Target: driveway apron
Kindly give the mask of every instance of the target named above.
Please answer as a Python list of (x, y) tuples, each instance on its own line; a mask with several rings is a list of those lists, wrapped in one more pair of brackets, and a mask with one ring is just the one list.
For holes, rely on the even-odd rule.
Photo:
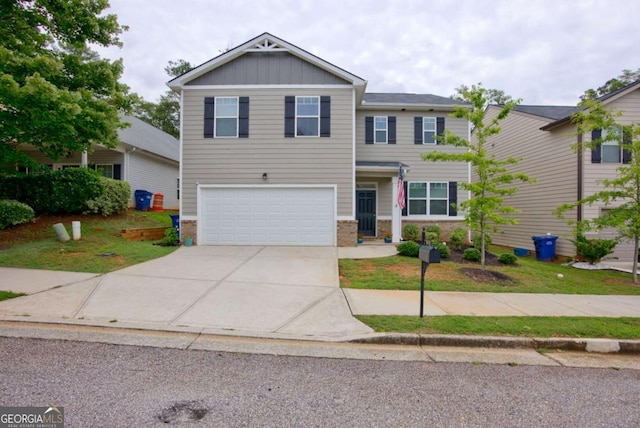
[[(64, 298), (75, 291), (75, 299), (57, 310), (54, 316), (79, 320), (148, 325), (153, 328), (169, 327), (174, 328), (195, 327), (206, 333), (220, 332), (246, 334), (275, 334), (285, 336), (309, 336), (340, 337), (370, 333), (371, 329), (353, 318), (344, 295), (339, 287), (337, 249), (332, 247), (195, 246), (181, 248), (167, 256), (74, 284), (13, 300), (21, 306), (13, 309), (23, 312), (31, 308), (30, 316), (45, 317), (47, 310), (39, 314), (40, 303)], [(2, 313), (11, 312), (11, 304), (6, 300), (0, 307)]]

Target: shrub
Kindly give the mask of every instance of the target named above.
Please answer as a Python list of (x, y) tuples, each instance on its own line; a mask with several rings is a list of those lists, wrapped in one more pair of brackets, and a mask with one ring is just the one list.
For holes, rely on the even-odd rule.
[(498, 257), (498, 261), (504, 264), (509, 265), (515, 264), (517, 260), (517, 258), (514, 254), (508, 253), (503, 253)]
[(398, 245), (397, 249), (400, 254), (405, 256), (412, 257), (417, 257), (419, 253), (420, 245), (413, 241), (407, 241)]
[(155, 244), (163, 246), (180, 246), (179, 235), (177, 229), (173, 227), (169, 227), (171, 228), (166, 229), (164, 234), (164, 238), (160, 241)]
[(612, 239), (587, 239), (584, 235), (579, 234), (576, 239), (577, 240), (571, 241), (575, 244), (578, 256), (585, 260), (590, 264), (594, 264), (598, 262), (607, 255), (612, 253), (619, 241)]
[(446, 244), (442, 243), (437, 243), (434, 247), (440, 254), (441, 258), (448, 258), (450, 254), (450, 250), (448, 246)]
[(0, 200), (0, 229), (3, 229), (9, 226), (19, 225), (33, 220), (35, 216), (33, 209), (28, 205), (15, 200)]
[(471, 261), (480, 261), (481, 259), (481, 251), (475, 248), (469, 248), (464, 251), (463, 255), (463, 259)]
[(450, 243), (453, 248), (458, 251), (462, 249), (465, 243), (466, 239), (467, 232), (462, 228), (454, 228), (451, 232), (450, 239)]
[(0, 196), (4, 199), (14, 199), (30, 205), (36, 213), (65, 214), (81, 213), (87, 209), (86, 201), (99, 197), (102, 192), (99, 174), (95, 171), (84, 168), (69, 168), (64, 170), (44, 172), (38, 175), (0, 177), (0, 189), (3, 189)]
[(129, 183), (123, 181), (100, 177), (100, 184), (102, 188), (102, 194), (95, 198), (91, 199), (86, 202), (88, 209), (85, 213), (94, 213), (106, 216), (118, 214), (127, 210), (130, 197), (130, 187)]
[(431, 244), (431, 245), (435, 246), (435, 244), (439, 242), (439, 240), (437, 234), (434, 232), (426, 232), (425, 234), (425, 238), (426, 242)]
[[(473, 234), (473, 247), (476, 249), (481, 250), (481, 233), (477, 232)], [(488, 251), (490, 246), (492, 242), (491, 237), (488, 233), (485, 232), (485, 251)]]
[(441, 240), (441, 228), (437, 225), (430, 225), (426, 227), (426, 230), (427, 236), (431, 236), (434, 238), (430, 241), (432, 242), (440, 242)]
[(404, 226), (403, 233), (403, 238), (407, 241), (416, 241), (416, 242), (420, 240), (420, 231), (418, 227), (416, 225), (412, 224), (408, 224)]

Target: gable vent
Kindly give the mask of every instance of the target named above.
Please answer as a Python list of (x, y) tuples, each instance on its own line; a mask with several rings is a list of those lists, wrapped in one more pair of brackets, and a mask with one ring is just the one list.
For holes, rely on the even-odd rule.
[(256, 43), (252, 49), (248, 49), (248, 51), (259, 52), (267, 52), (287, 51), (287, 50), (271, 40), (265, 39), (257, 43)]

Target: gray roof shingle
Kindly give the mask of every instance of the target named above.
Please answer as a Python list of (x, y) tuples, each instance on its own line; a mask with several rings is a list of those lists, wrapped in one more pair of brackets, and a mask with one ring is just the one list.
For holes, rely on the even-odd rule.
[(446, 106), (465, 105), (466, 103), (449, 98), (430, 94), (398, 93), (365, 93), (363, 99), (363, 104), (385, 104), (408, 105), (442, 105)]
[(118, 130), (118, 134), (121, 141), (126, 144), (157, 155), (179, 162), (179, 141), (172, 136), (157, 128), (133, 116), (121, 115), (122, 121), (130, 123), (131, 126)]
[(579, 110), (574, 106), (546, 106), (524, 105), (519, 105), (514, 108), (515, 112), (516, 111), (533, 115), (547, 118), (557, 120), (570, 116)]

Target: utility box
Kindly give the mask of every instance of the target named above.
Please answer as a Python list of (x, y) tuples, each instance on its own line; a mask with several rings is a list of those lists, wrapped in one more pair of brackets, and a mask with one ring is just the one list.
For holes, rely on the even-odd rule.
[(440, 263), (441, 259), (440, 252), (432, 246), (422, 245), (419, 250), (419, 258), (422, 262), (429, 263)]

